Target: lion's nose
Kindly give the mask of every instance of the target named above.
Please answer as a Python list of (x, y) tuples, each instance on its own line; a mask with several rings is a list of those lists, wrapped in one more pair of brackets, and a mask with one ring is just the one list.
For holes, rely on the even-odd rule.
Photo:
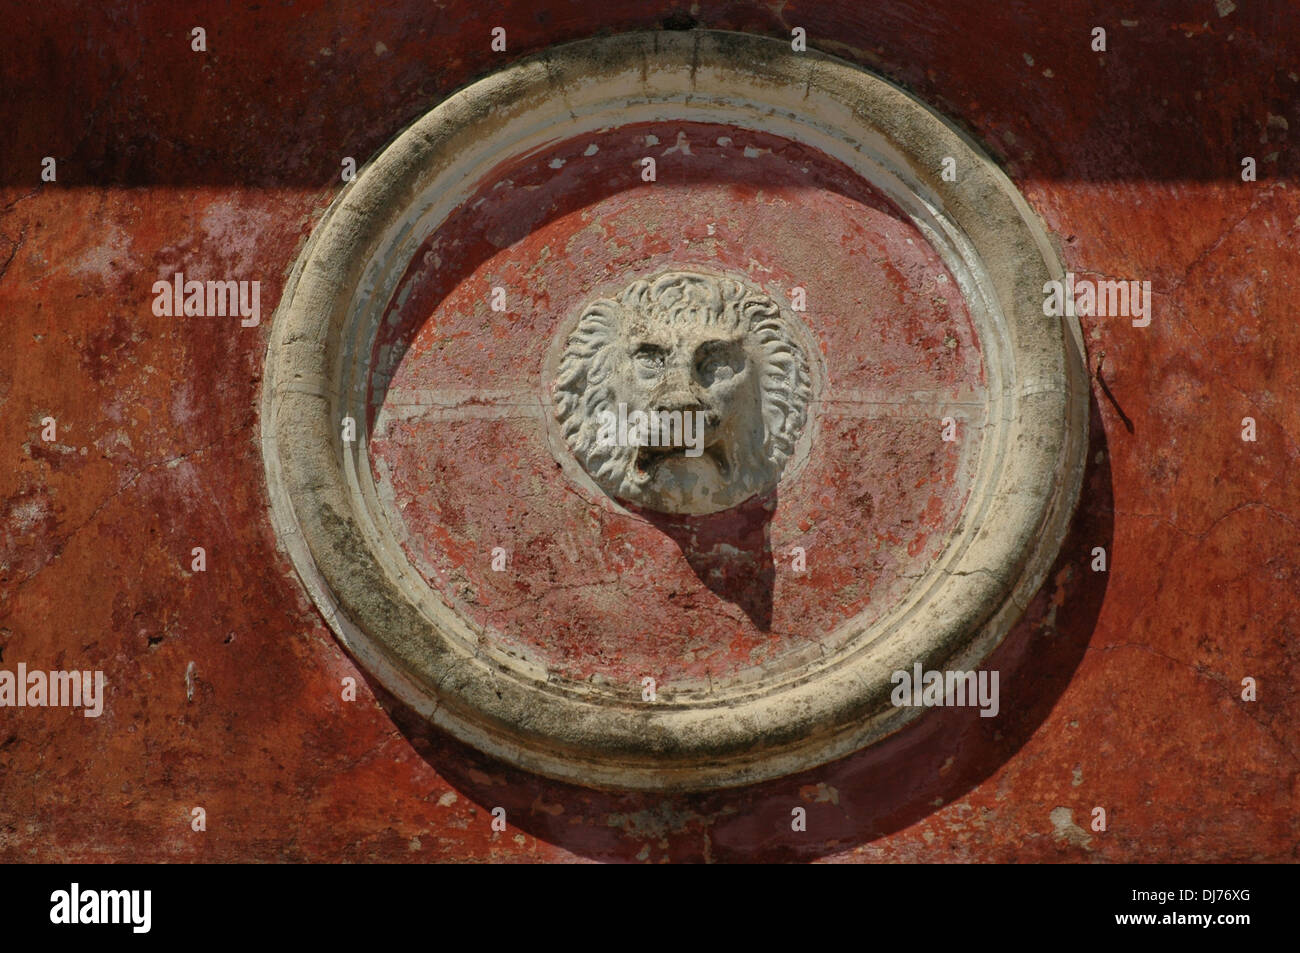
[(704, 410), (698, 397), (694, 392), (689, 372), (682, 368), (671, 368), (665, 374), (651, 399), (655, 409), (670, 411)]

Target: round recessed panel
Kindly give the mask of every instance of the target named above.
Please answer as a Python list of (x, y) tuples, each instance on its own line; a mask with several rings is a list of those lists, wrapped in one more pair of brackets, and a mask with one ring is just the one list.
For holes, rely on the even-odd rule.
[(975, 668), (1006, 633), (1053, 560), (1080, 488), (1087, 406), (1074, 329), (1041, 314), (1041, 286), (1061, 272), (1043, 232), (1009, 181), (961, 134), (894, 85), (839, 61), (747, 35), (702, 32), (620, 36), (557, 47), (464, 89), (404, 132), (339, 196), (300, 259), (275, 319), (265, 387), (264, 446), (277, 528), (311, 594), (351, 653), (398, 697), (463, 740), (522, 767), (586, 785), (639, 789), (706, 789), (777, 777), (852, 752), (898, 729), (919, 711), (890, 704), (891, 673), (904, 668)]

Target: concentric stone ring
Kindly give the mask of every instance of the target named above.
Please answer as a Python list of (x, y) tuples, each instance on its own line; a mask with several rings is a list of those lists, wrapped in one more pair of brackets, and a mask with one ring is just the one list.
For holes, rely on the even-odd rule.
[[(902, 669), (976, 669), (1016, 621), (1056, 556), (1080, 490), (1086, 444), (1088, 393), (1076, 326), (1043, 316), (1042, 287), (1064, 272), (1042, 227), (1007, 177), (961, 132), (899, 87), (842, 61), (746, 34), (698, 31), (630, 34), (566, 44), (520, 61), (456, 93), (403, 132), (338, 195), (296, 265), (274, 319), (264, 381), (263, 446), (276, 531), (313, 599), (354, 658), (402, 701), (461, 740), (512, 764), (573, 783), (611, 789), (696, 790), (748, 784), (820, 765), (891, 735), (924, 710), (891, 704), (891, 674)], [(789, 428), (786, 460), (732, 497), (715, 487), (710, 504), (647, 505), (610, 491), (575, 456), (554, 403), (566, 348), (587, 306), (671, 273), (739, 282), (787, 316), (806, 369), (803, 420)], [(708, 382), (744, 373), (745, 350), (714, 358), (680, 335), (637, 359), (664, 409), (703, 410)]]

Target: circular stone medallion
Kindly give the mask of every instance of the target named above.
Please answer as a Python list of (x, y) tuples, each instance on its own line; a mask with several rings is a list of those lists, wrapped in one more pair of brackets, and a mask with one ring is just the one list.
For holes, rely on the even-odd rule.
[[(1088, 399), (1077, 327), (1042, 315), (1042, 286), (1063, 273), (1045, 233), (1011, 183), (965, 136), (900, 89), (847, 63), (749, 35), (697, 31), (628, 35), (569, 44), (521, 61), (457, 93), (405, 131), (333, 203), (295, 268), (273, 324), (264, 391), (264, 449), (276, 528), (309, 592), (351, 654), (399, 699), (464, 741), (523, 768), (597, 788), (689, 790), (741, 785), (812, 767), (880, 740), (925, 710), (890, 703), (894, 671), (978, 668), (1020, 614), (1054, 560), (1080, 489)], [(957, 181), (943, 181), (944, 159), (956, 160)]]

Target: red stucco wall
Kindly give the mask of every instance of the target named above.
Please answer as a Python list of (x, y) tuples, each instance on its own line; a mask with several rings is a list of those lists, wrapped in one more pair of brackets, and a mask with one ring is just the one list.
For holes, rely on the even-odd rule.
[[(1300, 275), (1295, 149), (1300, 22), (1281, 5), (1174, 3), (1124, 22), (1107, 4), (859, 3), (451, 3), (165, 5), (13, 4), (4, 16), (0, 244), (0, 667), (103, 669), (110, 689), (102, 718), (61, 709), (0, 709), (0, 860), (30, 860), (1163, 860), (1297, 860), (1297, 754), (1300, 514), (1300, 328), (1293, 315)], [(337, 188), (342, 157), (362, 161), (451, 90), (513, 58), (566, 39), (691, 22), (782, 37), (802, 25), (812, 45), (893, 78), (964, 126), (997, 156), (1057, 238), (1068, 267), (1081, 274), (1152, 281), (1153, 323), (1082, 318), (1094, 388), (1090, 463), (1077, 519), (1050, 579), (991, 664), (1003, 671), (1002, 716), (939, 710), (882, 746), (808, 774), (740, 791), (677, 797), (600, 794), (513, 771), (422, 726), (361, 677), (304, 594), (270, 527), (259, 443), (259, 384), (269, 322), (291, 263)], [(151, 285), (174, 271), (261, 280), (262, 324), (154, 315)], [(508, 52), (489, 50), (491, 27), (507, 27)], [(808, 831), (790, 831), (791, 807), (807, 807)], [(1258, 182), (1240, 181), (1242, 157), (1258, 159)], [(207, 29), (207, 52), (190, 50), (191, 27)], [(41, 183), (42, 157), (57, 158), (57, 181)], [(1092, 27), (1107, 28), (1108, 51), (1091, 51)], [(508, 831), (490, 830), (493, 807), (507, 808)], [(339, 696), (346, 676), (361, 681), (355, 703)], [(1095, 546), (1108, 550), (1108, 572), (1089, 568)], [(1242, 678), (1258, 679), (1258, 700), (1242, 701)], [(206, 572), (190, 571), (194, 546), (206, 549)], [(1258, 440), (1240, 439), (1245, 416), (1257, 420)], [(191, 830), (193, 807), (206, 810), (207, 831)], [(1089, 827), (1097, 806), (1108, 812), (1105, 832)], [(57, 420), (56, 440), (42, 439), (45, 417)]]

